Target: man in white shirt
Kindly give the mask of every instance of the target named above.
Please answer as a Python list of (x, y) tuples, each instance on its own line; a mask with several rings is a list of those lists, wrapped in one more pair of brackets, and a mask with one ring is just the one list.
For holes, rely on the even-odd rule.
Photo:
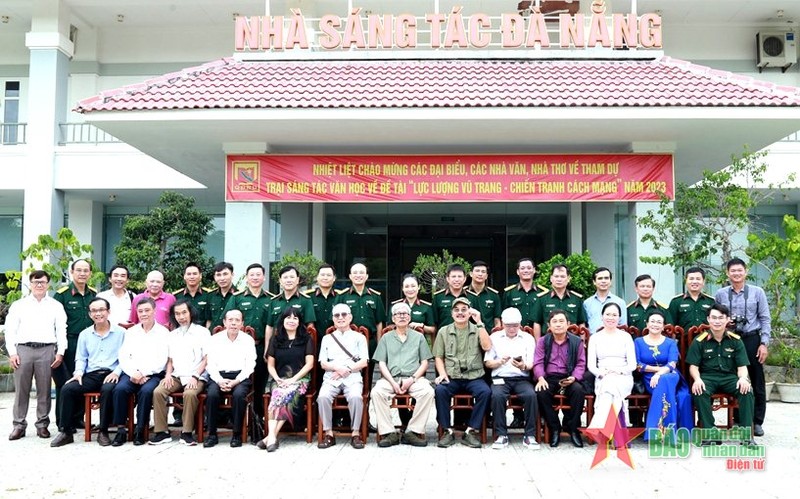
[(206, 348), (211, 335), (208, 329), (194, 322), (199, 312), (189, 301), (181, 299), (173, 306), (171, 314), (178, 327), (170, 333), (169, 346), (169, 359), (167, 364), (165, 377), (154, 391), (153, 403), (155, 432), (148, 443), (156, 445), (172, 441), (167, 424), (167, 400), (171, 393), (182, 392), (183, 414), (180, 442), (190, 446), (197, 445), (193, 435), (196, 411), (198, 406), (198, 396), (204, 389), (206, 382)]
[(364, 408), (362, 399), (363, 387), (363, 379), (361, 371), (367, 366), (368, 354), (366, 338), (360, 333), (351, 329), (352, 314), (349, 305), (340, 302), (333, 307), (332, 312), (335, 330), (323, 337), (320, 350), (319, 361), (324, 371), (323, 382), (319, 392), (317, 403), (324, 434), (323, 439), (317, 446), (321, 449), (328, 448), (336, 444), (332, 429), (332, 404), (335, 397), (343, 392), (348, 402), (352, 430), (351, 447), (361, 450), (364, 446), (359, 430)]
[(508, 446), (508, 438), (506, 416), (506, 405), (511, 394), (519, 396), (522, 401), (525, 422), (523, 444), (527, 449), (538, 450), (539, 445), (536, 439), (537, 400), (531, 376), (534, 361), (535, 341), (532, 335), (520, 330), (522, 317), (518, 309), (512, 307), (504, 310), (501, 315), (503, 330), (493, 333), (490, 337), (492, 345), (485, 355), (484, 363), (487, 368), (492, 369), (492, 390), (491, 403), (494, 416), (494, 425), (497, 438), (492, 447), (499, 450)]
[(35, 424), (39, 438), (50, 438), (49, 430), (51, 402), (50, 391), (52, 370), (60, 366), (67, 347), (66, 326), (67, 318), (63, 306), (57, 301), (47, 295), (50, 276), (44, 271), (38, 270), (30, 273), (31, 294), (13, 303), (10, 308), (5, 325), (5, 337), (11, 366), (14, 370), (15, 382), (15, 398), (13, 410), (13, 430), (9, 436), (9, 440), (17, 440), (24, 437), (27, 425), (26, 418), (28, 410), (32, 380), (36, 381), (37, 397), (37, 419)]
[(108, 274), (109, 283), (111, 284), (111, 288), (97, 294), (97, 296), (106, 299), (110, 304), (109, 321), (113, 325), (127, 324), (130, 316), (131, 307), (135, 294), (127, 288), (129, 277), (129, 270), (125, 265), (115, 264)]
[(122, 373), (113, 394), (114, 422), (118, 427), (117, 434), (111, 446), (122, 446), (127, 440), (126, 422), (128, 402), (131, 396), (136, 395), (137, 399), (136, 414), (136, 425), (134, 431), (134, 445), (141, 445), (145, 443), (144, 432), (149, 424), (149, 417), (152, 406), (153, 392), (164, 376), (169, 353), (168, 345), (169, 331), (163, 326), (155, 322), (155, 302), (150, 298), (143, 298), (135, 306), (140, 322), (127, 330), (119, 355), (119, 362)]
[(242, 447), (241, 433), (247, 405), (247, 397), (252, 389), (251, 375), (255, 370), (256, 356), (255, 341), (251, 335), (242, 331), (243, 325), (243, 313), (237, 309), (232, 309), (225, 312), (223, 323), (226, 329), (212, 336), (208, 343), (206, 368), (210, 379), (207, 392), (206, 411), (208, 418), (208, 436), (203, 443), (203, 447), (212, 447), (218, 444), (217, 427), (217, 416), (223, 394), (232, 393), (232, 409), (233, 431), (230, 447)]

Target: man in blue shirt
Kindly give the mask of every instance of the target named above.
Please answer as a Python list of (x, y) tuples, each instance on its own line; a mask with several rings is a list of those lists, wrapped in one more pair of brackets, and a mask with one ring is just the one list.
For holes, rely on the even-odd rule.
[(601, 312), (602, 308), (606, 303), (611, 302), (617, 303), (621, 311), (619, 321), (619, 325), (627, 325), (626, 303), (619, 297), (610, 292), (612, 280), (612, 272), (606, 267), (598, 267), (593, 274), (593, 282), (596, 289), (596, 293), (585, 300), (583, 305), (590, 334), (594, 334), (602, 325), (602, 316)]
[(83, 394), (93, 392), (100, 392), (100, 431), (97, 441), (102, 447), (112, 444), (107, 432), (112, 418), (112, 393), (121, 372), (118, 360), (118, 354), (124, 338), (124, 330), (109, 321), (110, 304), (106, 299), (97, 297), (88, 304), (88, 312), (94, 324), (81, 332), (78, 338), (73, 376), (64, 384), (61, 395), (62, 413), (60, 432), (51, 442), (51, 447), (60, 447), (74, 442), (74, 416), (83, 406)]

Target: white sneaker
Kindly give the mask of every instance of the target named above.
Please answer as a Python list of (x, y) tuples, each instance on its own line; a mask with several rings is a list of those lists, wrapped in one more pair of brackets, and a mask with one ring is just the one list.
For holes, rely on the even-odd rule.
[(540, 448), (540, 444), (532, 437), (525, 436), (523, 440), (523, 446), (528, 449), (531, 450), (539, 450)]
[(499, 436), (496, 440), (492, 445), (493, 450), (494, 449), (503, 449), (507, 447), (509, 441), (507, 436)]

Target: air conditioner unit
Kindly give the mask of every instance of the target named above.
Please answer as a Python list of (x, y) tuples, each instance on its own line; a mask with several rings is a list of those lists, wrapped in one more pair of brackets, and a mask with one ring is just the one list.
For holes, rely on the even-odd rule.
[(757, 33), (756, 37), (757, 47), (757, 66), (760, 72), (765, 68), (770, 67), (781, 68), (783, 73), (797, 61), (797, 46), (794, 32), (790, 30), (771, 30)]

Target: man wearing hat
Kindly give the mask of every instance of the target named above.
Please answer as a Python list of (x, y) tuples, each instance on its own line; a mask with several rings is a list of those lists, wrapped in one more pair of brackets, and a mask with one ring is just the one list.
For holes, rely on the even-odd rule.
[(485, 354), (484, 363), (487, 368), (492, 369), (491, 405), (494, 416), (494, 432), (497, 437), (492, 448), (501, 449), (508, 446), (508, 438), (506, 416), (506, 406), (510, 395), (515, 394), (522, 400), (525, 422), (523, 444), (527, 449), (538, 450), (539, 446), (535, 434), (537, 415), (537, 398), (531, 379), (531, 370), (534, 362), (535, 340), (529, 333), (520, 330), (522, 317), (518, 309), (511, 307), (502, 311), (501, 318), (503, 329), (491, 334), (491, 348)]
[[(491, 394), (491, 390), (483, 379), (484, 369), (482, 359), (483, 353), (491, 348), (491, 340), (478, 310), (472, 308), (469, 300), (465, 297), (458, 297), (453, 300), (451, 307), (452, 323), (442, 327), (438, 332), (433, 349), (437, 374), (435, 396), (438, 423), (444, 431), (443, 437), (438, 442), (438, 447), (449, 447), (455, 443), (455, 438), (450, 417), (450, 407), (452, 395), (465, 392), (469, 393), (476, 399), (465, 432), (462, 437), (462, 444), (475, 448), (481, 448), (481, 443), (475, 432), (484, 418)], [(476, 324), (469, 323), (471, 317)]]

